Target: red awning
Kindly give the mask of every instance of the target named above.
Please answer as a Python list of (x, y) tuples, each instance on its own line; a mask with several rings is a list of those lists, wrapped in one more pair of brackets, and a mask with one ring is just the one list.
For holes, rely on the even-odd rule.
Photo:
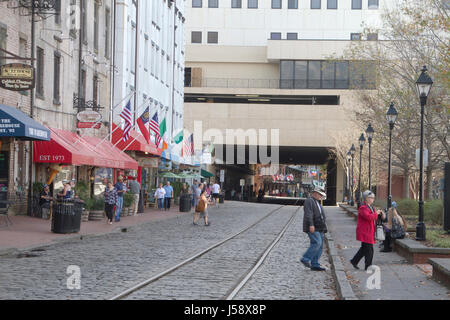
[(35, 163), (52, 163), (76, 165), (87, 165), (107, 168), (130, 169), (138, 170), (138, 163), (133, 159), (113, 146), (109, 141), (102, 141), (101, 139), (93, 137), (81, 137), (74, 133), (69, 131), (53, 128), (49, 128), (51, 133), (51, 141), (34, 141), (33, 159)]
[(148, 143), (142, 135), (134, 130), (130, 130), (130, 139), (126, 142), (122, 141), (123, 134), (123, 130), (115, 124), (113, 122), (113, 128), (112, 141), (113, 145), (117, 147), (118, 149), (123, 150), (126, 148), (126, 151), (135, 151), (146, 152), (152, 155), (161, 156), (162, 150), (156, 147), (156, 145), (152, 142)]

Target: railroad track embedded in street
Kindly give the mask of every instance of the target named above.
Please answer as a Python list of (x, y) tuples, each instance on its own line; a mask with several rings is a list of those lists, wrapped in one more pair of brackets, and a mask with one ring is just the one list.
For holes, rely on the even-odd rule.
[[(158, 281), (164, 279), (177, 270), (197, 260), (201, 257), (219, 247), (220, 247), (239, 236), (245, 233), (259, 224), (286, 206), (280, 206), (240, 231), (220, 241), (197, 253), (177, 264), (157, 274), (108, 299), (111, 300), (120, 300), (147, 288)], [(298, 207), (284, 225), (282, 229), (266, 248), (253, 265), (221, 298), (225, 300), (232, 300), (236, 295), (245, 285), (259, 268), (275, 246), (280, 240), (294, 220), (301, 207)]]

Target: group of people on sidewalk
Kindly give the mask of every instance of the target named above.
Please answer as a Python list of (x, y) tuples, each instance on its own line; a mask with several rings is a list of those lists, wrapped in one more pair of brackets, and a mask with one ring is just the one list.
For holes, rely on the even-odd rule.
[(172, 186), (171, 186), (169, 181), (167, 181), (165, 187), (161, 182), (154, 195), (158, 205), (158, 209), (162, 211), (163, 210), (170, 210), (171, 204), (171, 200), (173, 197), (173, 193), (174, 191)]
[(124, 194), (128, 192), (133, 195), (133, 202), (134, 216), (137, 216), (138, 207), (141, 188), (141, 186), (136, 177), (133, 177), (129, 184), (129, 192), (127, 189), (122, 176), (119, 176), (118, 181), (114, 186), (111, 181), (107, 181), (107, 185), (105, 189), (104, 195), (105, 201), (105, 210), (107, 217), (107, 222), (111, 225), (113, 221), (113, 217), (115, 217), (115, 222), (120, 222), (120, 216), (123, 206), (123, 200)]
[[(358, 210), (356, 233), (356, 239), (361, 242), (361, 247), (350, 262), (354, 268), (359, 269), (358, 264), (365, 257), (365, 271), (372, 265), (374, 253), (373, 245), (376, 244), (376, 222), (382, 227), (382, 239), (378, 238), (378, 240), (383, 240), (383, 248), (380, 252), (388, 252), (392, 251), (390, 240), (405, 237), (406, 222), (396, 210), (396, 203), (393, 202), (386, 215), (382, 210), (376, 211), (373, 206), (375, 199), (374, 192), (367, 191), (363, 193), (364, 202)], [(326, 216), (321, 201), (326, 194), (321, 188), (316, 188), (305, 202), (304, 207), (303, 231), (307, 234), (310, 240), (310, 246), (300, 260), (302, 264), (314, 271), (325, 271), (326, 269), (321, 266), (319, 262), (323, 249), (324, 234), (327, 233)]]

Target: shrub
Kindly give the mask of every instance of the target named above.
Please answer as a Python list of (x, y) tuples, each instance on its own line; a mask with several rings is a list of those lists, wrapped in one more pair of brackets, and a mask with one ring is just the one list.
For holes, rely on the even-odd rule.
[(105, 206), (104, 198), (100, 197), (96, 197), (92, 199), (92, 204), (90, 208), (90, 210), (98, 211), (103, 210), (104, 210)]
[(123, 207), (128, 208), (129, 206), (130, 208), (133, 202), (134, 198), (134, 196), (133, 195), (129, 193), (125, 193), (123, 196)]
[(425, 203), (424, 208), (424, 217), (425, 221), (441, 225), (443, 224), (443, 201), (441, 200), (432, 200), (434, 201), (429, 201)]
[(399, 201), (397, 201), (397, 209), (400, 214), (408, 216), (417, 216), (419, 208), (418, 203), (416, 200), (410, 199), (403, 199)]

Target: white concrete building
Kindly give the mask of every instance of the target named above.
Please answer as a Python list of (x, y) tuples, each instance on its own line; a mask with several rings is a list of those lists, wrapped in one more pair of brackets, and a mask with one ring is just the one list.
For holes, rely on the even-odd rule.
[[(307, 163), (308, 159), (322, 162), (334, 146), (333, 135), (340, 130), (345, 130), (350, 115), (344, 113), (342, 105), (353, 106), (352, 89), (375, 89), (370, 64), (361, 69), (360, 62), (346, 61), (330, 61), (330, 57), (342, 55), (346, 47), (354, 40), (378, 40), (378, 35), (372, 32), (367, 39), (361, 37), (364, 27), (381, 28), (381, 15), (386, 5), (392, 5), (396, 1), (380, 0), (190, 0), (187, 5), (186, 48), (185, 128), (192, 132), (195, 120), (202, 121), (203, 130), (216, 129), (225, 133), (226, 129), (256, 129), (279, 129), (280, 161)], [(334, 174), (329, 176), (329, 199), (342, 199), (344, 191), (344, 165), (338, 163)], [(229, 188), (235, 188), (239, 179), (225, 181)], [(256, 181), (250, 175), (247, 181), (254, 185)], [(246, 173), (236, 170), (236, 178)], [(255, 143), (247, 138), (247, 146)], [(196, 143), (196, 149), (203, 147)]]
[[(120, 117), (123, 108), (130, 99), (135, 121), (142, 115), (148, 106), (150, 106), (149, 116), (150, 120), (157, 111), (159, 124), (166, 118), (167, 131), (164, 137), (168, 145), (170, 154), (180, 157), (181, 145), (172, 143), (174, 137), (183, 129), (184, 101), (184, 67), (185, 55), (184, 24), (185, 0), (174, 1), (166, 0), (117, 0), (116, 5), (115, 48), (114, 62), (116, 67), (114, 83), (114, 123), (120, 126), (123, 121)], [(137, 124), (133, 129), (140, 132)], [(155, 142), (153, 134), (151, 140)]]

